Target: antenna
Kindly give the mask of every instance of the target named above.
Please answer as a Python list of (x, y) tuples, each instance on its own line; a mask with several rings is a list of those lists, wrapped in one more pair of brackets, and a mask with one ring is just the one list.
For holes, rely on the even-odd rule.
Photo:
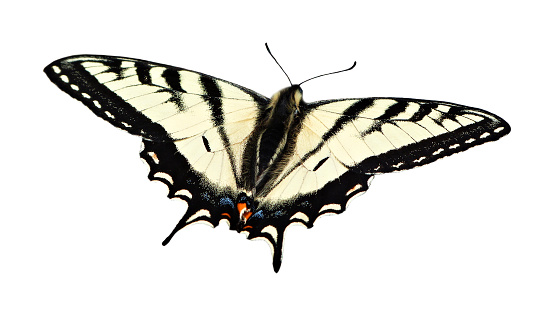
[[(337, 71), (323, 74), (319, 75), (316, 76), (306, 80), (298, 84), (299, 86), (304, 83), (317, 78), (328, 75), (344, 72), (351, 70), (356, 66), (356, 60), (350, 68)], [(267, 43), (265, 43), (266, 48), (268, 52), (286, 76), (292, 86), (294, 85), (291, 81), (291, 80), (283, 68), (276, 59), (271, 52)]]
[(283, 68), (276, 59), (271, 52), (267, 43), (265, 43), (266, 48), (268, 52), (286, 76), (289, 81), (291, 85), (293, 85), (290, 78), (289, 77)]
[(298, 84), (300, 85), (306, 82), (314, 79), (320, 77), (333, 74), (339, 73), (351, 70), (352, 69), (356, 66), (356, 60), (353, 65), (350, 68), (333, 72), (329, 73), (322, 74), (311, 78), (304, 81)]

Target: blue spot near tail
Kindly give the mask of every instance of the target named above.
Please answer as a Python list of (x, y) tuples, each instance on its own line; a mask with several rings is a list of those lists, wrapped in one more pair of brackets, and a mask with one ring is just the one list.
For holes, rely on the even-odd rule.
[(223, 207), (228, 207), (235, 208), (235, 206), (233, 202), (230, 198), (226, 197), (222, 197), (224, 198), (220, 198), (219, 205)]

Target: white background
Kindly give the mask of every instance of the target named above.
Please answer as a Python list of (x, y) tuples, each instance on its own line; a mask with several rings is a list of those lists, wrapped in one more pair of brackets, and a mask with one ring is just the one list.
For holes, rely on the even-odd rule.
[[(0, 310), (298, 310), (555, 310), (555, 216), (553, 198), (553, 156), (554, 76), (553, 17), (547, 1), (337, 1), (334, 6), (316, 1), (247, 2), (243, 1), (94, 1), (13, 2), (4, 8), (2, 20), (1, 121)], [(344, 214), (320, 218), (313, 229), (292, 226), (286, 233), (283, 264), (278, 275), (273, 272), (269, 247), (262, 241), (252, 242), (224, 227), (192, 226), (180, 231), (166, 248), (160, 244), (184, 213), (185, 204), (167, 199), (165, 186), (147, 180), (147, 169), (138, 156), (140, 139), (110, 126), (49, 82), (41, 69), (52, 61), (68, 55), (86, 53), (134, 57), (201, 71), (248, 87), (268, 96), (289, 84), (263, 47), (267, 42), (295, 83), (324, 72), (345, 68), (358, 61), (354, 71), (312, 81), (303, 86), (306, 101), (347, 97), (390, 96), (442, 100), (482, 108), (504, 117), (512, 126), (513, 133), (502, 139), (411, 171), (378, 176), (366, 194), (353, 202)]]

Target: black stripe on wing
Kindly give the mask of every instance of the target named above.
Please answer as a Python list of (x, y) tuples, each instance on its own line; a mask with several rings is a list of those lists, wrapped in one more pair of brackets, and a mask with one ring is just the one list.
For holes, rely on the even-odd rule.
[(217, 129), (221, 140), (225, 148), (232, 167), (235, 178), (237, 183), (239, 182), (239, 173), (237, 170), (237, 166), (235, 162), (235, 158), (231, 149), (231, 143), (228, 134), (225, 129), (224, 124), (224, 113), (222, 105), (223, 105), (221, 97), (221, 91), (214, 79), (209, 78), (205, 76), (201, 76), (200, 81), (203, 88), (207, 94), (212, 94), (206, 98), (209, 104), (211, 112), (211, 118), (212, 122)]

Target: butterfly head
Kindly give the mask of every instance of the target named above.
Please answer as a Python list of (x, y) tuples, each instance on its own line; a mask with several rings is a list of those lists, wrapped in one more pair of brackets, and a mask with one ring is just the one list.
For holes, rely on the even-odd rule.
[(303, 100), (302, 95), (303, 97), (303, 92), (300, 86), (301, 85), (294, 85), (286, 89), (290, 92), (290, 96), (289, 100), (294, 106), (295, 110), (295, 114), (299, 112), (299, 108), (300, 104)]
[(299, 113), (299, 109), (303, 100), (303, 91), (299, 85), (293, 85), (283, 89), (273, 95), (270, 102), (270, 106), (276, 110), (286, 114), (292, 113), (295, 114)]
[(294, 90), (293, 97), (293, 99), (296, 105), (297, 111), (298, 113), (300, 103), (303, 101), (302, 95), (303, 97), (303, 92), (300, 86), (301, 85), (295, 85), (290, 88)]

